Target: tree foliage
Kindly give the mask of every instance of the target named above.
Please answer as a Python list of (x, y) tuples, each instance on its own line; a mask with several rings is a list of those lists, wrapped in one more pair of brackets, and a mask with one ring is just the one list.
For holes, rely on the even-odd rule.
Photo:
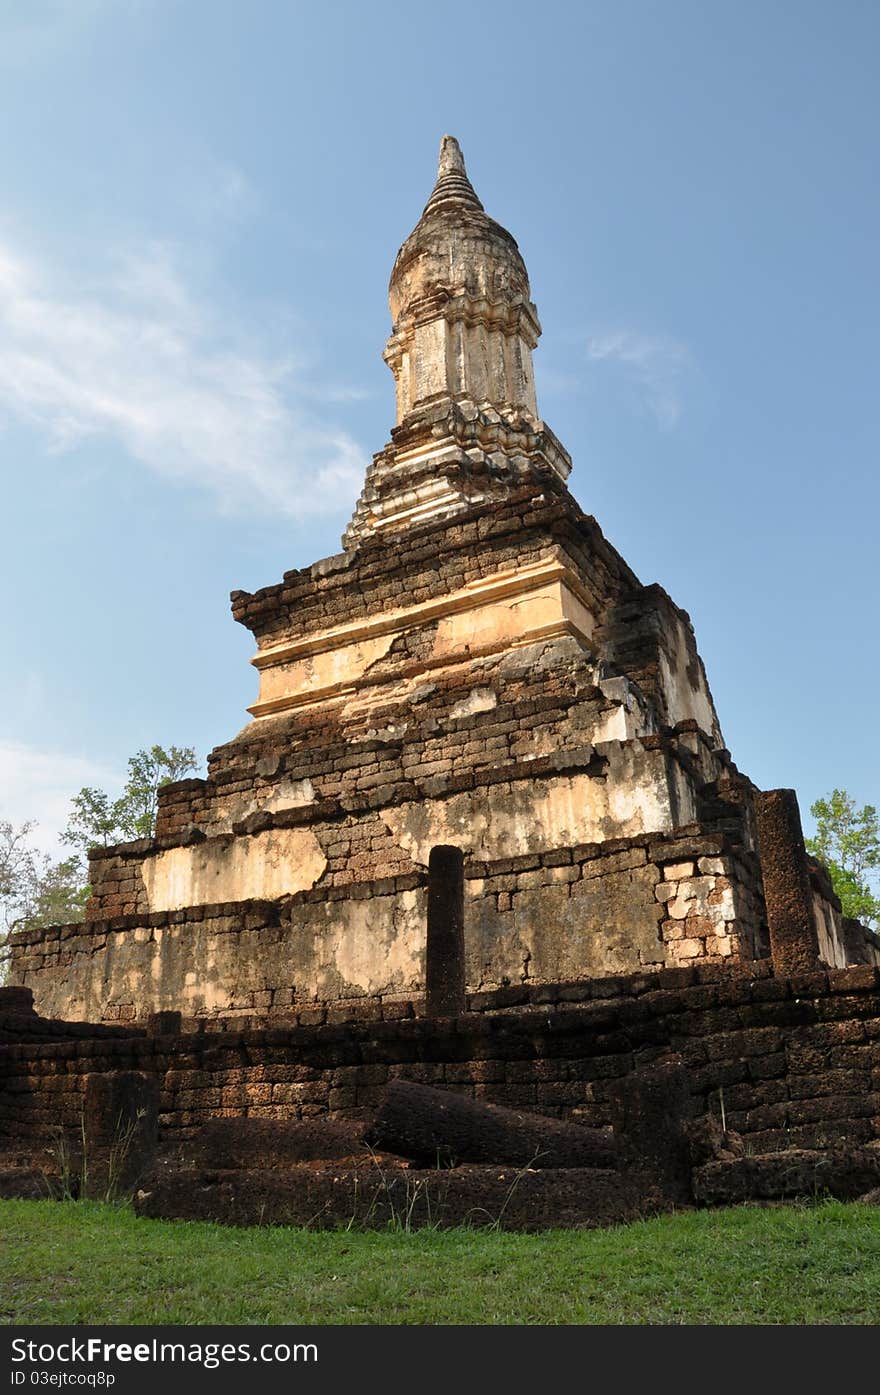
[(72, 800), (72, 813), (61, 839), (82, 854), (96, 846), (107, 846), (153, 835), (155, 829), (159, 788), (181, 778), (198, 768), (194, 749), (172, 746), (167, 750), (155, 744), (149, 750), (141, 749), (128, 759), (128, 776), (122, 794), (114, 801), (104, 790), (85, 786)]
[(32, 845), (31, 836), (35, 825), (30, 821), (16, 827), (7, 820), (0, 819), (0, 924), (4, 933), (17, 926), (33, 928), (81, 919), (88, 892), (82, 861), (77, 855), (57, 862)]
[(72, 849), (70, 857), (55, 861), (32, 844), (33, 822), (17, 825), (0, 818), (0, 940), (12, 928), (34, 928), (82, 919), (90, 891), (87, 874), (88, 849), (151, 836), (155, 830), (159, 788), (196, 770), (197, 766), (194, 749), (156, 746), (138, 751), (128, 761), (128, 776), (121, 795), (115, 799), (102, 790), (85, 786), (73, 797), (70, 818), (60, 839)]
[(880, 865), (880, 821), (876, 807), (868, 804), (859, 809), (846, 790), (835, 789), (828, 795), (815, 801), (810, 811), (816, 822), (816, 836), (806, 840), (807, 849), (827, 867), (834, 889), (841, 901), (844, 915), (857, 919), (868, 925), (874, 925), (880, 918), (880, 897), (876, 893), (876, 873)]

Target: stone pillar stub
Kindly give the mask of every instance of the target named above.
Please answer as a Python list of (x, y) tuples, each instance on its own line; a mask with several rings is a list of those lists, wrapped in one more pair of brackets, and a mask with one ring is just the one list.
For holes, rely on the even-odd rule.
[(0, 987), (0, 1014), (5, 1015), (34, 1017), (35, 1012), (33, 991), (30, 987), (7, 985)]
[(157, 1147), (159, 1086), (156, 1076), (141, 1072), (120, 1071), (104, 1073), (92, 1073), (86, 1076), (83, 1107), (84, 1178), (87, 1194), (102, 1196), (130, 1190), (151, 1163)]
[(426, 963), (426, 1011), (428, 1016), (454, 1016), (465, 1012), (464, 901), (464, 855), (460, 848), (439, 844), (431, 849), (429, 857)]
[(693, 1113), (687, 1072), (680, 1057), (675, 1056), (651, 1064), (609, 1084), (608, 1093), (611, 1120), (623, 1165), (644, 1171), (668, 1200), (688, 1204), (691, 1200), (691, 1164), (686, 1127)]
[(758, 792), (756, 800), (758, 847), (761, 863), (772, 958), (775, 974), (784, 976), (815, 971), (819, 963), (818, 940), (808, 866), (796, 793), (789, 788)]

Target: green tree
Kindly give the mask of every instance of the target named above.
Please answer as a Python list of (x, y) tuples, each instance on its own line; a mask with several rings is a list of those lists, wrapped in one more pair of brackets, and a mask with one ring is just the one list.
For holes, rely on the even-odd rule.
[(880, 868), (880, 822), (876, 807), (865, 804), (860, 810), (847, 791), (835, 789), (827, 796), (816, 801), (809, 810), (816, 821), (816, 837), (806, 839), (806, 848), (826, 866), (846, 916), (857, 919), (868, 925), (874, 925), (880, 918), (880, 896), (875, 894), (876, 869)]
[(180, 779), (198, 768), (194, 749), (172, 746), (167, 750), (155, 744), (150, 749), (141, 749), (128, 759), (128, 775), (122, 794), (114, 801), (105, 791), (92, 787), (85, 787), (72, 799), (72, 811), (66, 828), (61, 836), (62, 840), (83, 856), (94, 846), (110, 846), (117, 843), (152, 836), (155, 830), (159, 788)]
[(18, 826), (0, 818), (0, 946), (13, 928), (33, 928), (82, 920), (90, 889), (87, 883), (87, 854), (90, 848), (151, 836), (155, 830), (159, 788), (194, 771), (198, 767), (194, 749), (171, 746), (168, 750), (156, 745), (136, 752), (128, 761), (128, 776), (121, 795), (114, 799), (101, 789), (86, 787), (73, 797), (70, 818), (60, 839), (73, 849), (69, 857), (56, 861), (33, 845), (31, 838), (35, 824), (29, 821)]
[(0, 819), (0, 902), (5, 908), (14, 906), (29, 871), (34, 852), (30, 847), (28, 839), (34, 825), (31, 821), (16, 828), (10, 821)]
[(0, 942), (11, 929), (70, 922), (81, 919), (88, 890), (81, 859), (76, 856), (56, 862), (31, 844), (31, 837), (35, 824), (31, 821), (15, 827), (9, 820), (0, 819)]
[(34, 868), (34, 874), (27, 885), (19, 923), (29, 929), (78, 921), (83, 919), (85, 904), (90, 893), (82, 860), (75, 856), (57, 861), (44, 854), (38, 854)]

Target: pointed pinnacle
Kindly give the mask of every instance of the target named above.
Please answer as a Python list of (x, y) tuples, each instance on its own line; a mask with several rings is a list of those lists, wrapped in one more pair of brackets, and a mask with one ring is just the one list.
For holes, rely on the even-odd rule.
[(458, 142), (454, 136), (444, 135), (441, 141), (438, 168), (438, 177), (431, 195), (424, 209), (423, 216), (437, 212), (449, 205), (467, 205), (482, 211), (483, 207), (468, 179), (464, 159)]
[(464, 159), (459, 143), (454, 136), (446, 134), (441, 138), (438, 167), (438, 179), (447, 174), (454, 172), (467, 177)]

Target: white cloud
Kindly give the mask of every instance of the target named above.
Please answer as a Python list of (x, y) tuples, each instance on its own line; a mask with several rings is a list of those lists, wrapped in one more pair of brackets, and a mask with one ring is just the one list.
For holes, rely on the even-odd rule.
[(149, 10), (152, 0), (0, 0), (0, 66), (20, 68), (22, 64), (51, 58), (64, 51), (74, 42), (93, 31), (98, 23), (139, 17)]
[(70, 811), (70, 800), (83, 786), (90, 785), (115, 791), (122, 786), (123, 780), (119, 773), (81, 757), (38, 750), (21, 743), (0, 739), (0, 817), (17, 826), (30, 820), (37, 823), (29, 841), (54, 857), (68, 856), (69, 851), (57, 841), (59, 833), (66, 826)]
[(103, 258), (108, 268), (88, 286), (67, 272), (52, 271), (0, 241), (0, 415), (26, 423), (43, 434), (50, 450), (62, 453), (87, 440), (103, 438), (122, 446), (130, 456), (162, 475), (211, 490), (224, 509), (283, 512), (292, 515), (344, 511), (354, 502), (367, 458), (345, 430), (315, 413), (314, 403), (352, 393), (331, 383), (317, 389), (290, 354), (281, 356), (192, 294), (180, 272), (174, 250), (165, 245), (152, 244)]
[(595, 362), (604, 362), (620, 366), (636, 389), (640, 401), (650, 412), (661, 429), (668, 430), (675, 426), (682, 413), (682, 378), (693, 362), (686, 345), (668, 336), (649, 335), (635, 331), (619, 329), (590, 337), (587, 343), (588, 357)]
[(258, 212), (262, 204), (258, 192), (242, 170), (232, 163), (203, 155), (201, 169), (196, 172), (188, 168), (185, 189), (181, 196), (193, 213), (200, 215), (209, 225), (219, 219), (229, 222), (237, 222)]

